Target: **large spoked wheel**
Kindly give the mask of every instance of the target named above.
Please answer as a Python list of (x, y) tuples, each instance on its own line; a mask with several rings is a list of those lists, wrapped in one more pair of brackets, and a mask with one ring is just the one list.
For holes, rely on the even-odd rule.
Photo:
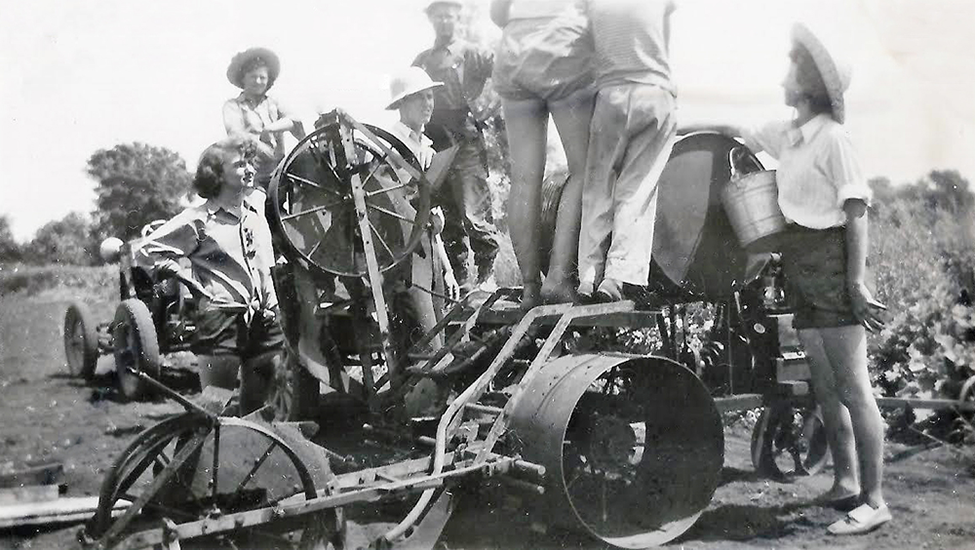
[[(377, 127), (366, 125), (354, 127), (350, 119), (340, 117), (337, 122), (322, 127), (304, 138), (285, 160), (272, 178), (269, 194), (273, 207), (272, 220), (285, 242), (285, 253), (294, 260), (307, 264), (322, 272), (341, 276), (360, 277), (368, 273), (364, 256), (365, 248), (352, 183), (353, 177), (358, 176), (364, 191), (364, 213), (380, 271), (385, 271), (407, 258), (419, 242), (429, 219), (430, 187), (425, 177), (412, 178), (406, 165), (417, 171), (419, 165), (409, 148), (391, 134)], [(351, 142), (354, 155), (346, 155), (346, 147)], [(390, 154), (394, 150), (402, 160)]]
[(795, 475), (812, 475), (818, 473), (826, 464), (829, 454), (828, 445), (820, 411), (816, 408), (794, 407), (787, 403), (775, 403), (765, 408), (753, 431), (751, 445), (752, 462), (757, 471), (769, 476), (779, 478)]
[(274, 412), (275, 419), (282, 421), (299, 421), (314, 418), (319, 405), (320, 391), (320, 381), (309, 372), (289, 349), (284, 353), (281, 367), (275, 372), (268, 401)]
[(125, 300), (118, 306), (113, 324), (114, 356), (119, 390), (127, 400), (138, 400), (146, 398), (151, 392), (148, 384), (128, 370), (132, 369), (145, 373), (154, 378), (159, 378), (161, 371), (161, 360), (156, 332), (149, 309), (142, 301), (133, 298)]
[(341, 547), (344, 527), (341, 510), (329, 510), (304, 517), (301, 521), (272, 521), (264, 517), (257, 525), (251, 520), (235, 518), (232, 522), (201, 524), (202, 520), (250, 511), (280, 502), (316, 498), (316, 487), (326, 488), (333, 478), (326, 460), (288, 434), (276, 432), (264, 425), (233, 418), (212, 419), (188, 413), (171, 418), (144, 431), (119, 457), (103, 483), (96, 513), (85, 529), (85, 538), (104, 547), (125, 546), (125, 540), (162, 544), (165, 538), (180, 540), (183, 548), (316, 548)]
[(569, 355), (545, 365), (513, 414), (511, 436), (523, 445), (523, 457), (547, 467), (546, 510), (553, 522), (574, 522), (568, 527), (579, 527), (608, 544), (624, 548), (643, 548), (672, 540), (692, 525), (707, 506), (718, 484), (723, 461), (724, 441), (720, 416), (706, 388), (693, 373), (668, 359), (601, 355)]
[(87, 381), (93, 378), (99, 354), (98, 343), (98, 337), (94, 319), (87, 305), (79, 301), (74, 301), (69, 306), (66, 312), (64, 322), (64, 343), (66, 360), (69, 371), (73, 376), (78, 376)]

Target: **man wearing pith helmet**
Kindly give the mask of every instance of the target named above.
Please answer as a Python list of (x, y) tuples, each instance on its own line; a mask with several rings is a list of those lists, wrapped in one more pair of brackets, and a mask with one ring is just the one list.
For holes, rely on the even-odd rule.
[[(491, 279), (498, 246), (492, 211), (491, 195), (487, 182), (486, 151), (481, 129), (481, 121), (477, 119), (471, 105), (482, 93), (493, 68), (493, 57), (490, 51), (461, 39), (458, 35), (463, 4), (455, 0), (438, 0), (428, 4), (425, 11), (435, 33), (434, 46), (418, 55), (412, 65), (422, 68), (434, 80), (444, 85), (434, 90), (435, 106), (427, 131), (436, 150), (443, 150), (455, 144), (458, 148), (452, 167), (445, 180), (434, 196), (435, 202), (445, 210), (446, 224), (443, 234), (453, 268), (467, 290)], [(473, 271), (470, 267), (469, 256), (473, 256)]]

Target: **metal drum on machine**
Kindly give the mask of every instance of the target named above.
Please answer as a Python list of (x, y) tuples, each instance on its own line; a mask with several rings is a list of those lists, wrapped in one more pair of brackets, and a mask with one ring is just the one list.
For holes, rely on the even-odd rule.
[(680, 535), (693, 524), (708, 505), (719, 482), (724, 453), (724, 439), (720, 415), (707, 389), (692, 372), (667, 358), (602, 353), (563, 356), (544, 365), (513, 412), (509, 440), (517, 443), (522, 458), (543, 465), (547, 473), (544, 501), (538, 502), (537, 511), (550, 523), (584, 531), (606, 543), (622, 548), (642, 548), (662, 544)]
[[(743, 176), (763, 170), (760, 161), (735, 139), (716, 132), (700, 132), (681, 137), (676, 143), (658, 184), (657, 217), (653, 232), (654, 243), (651, 264), (650, 288), (658, 298), (686, 300), (691, 299), (725, 300), (746, 278), (748, 253), (740, 244), (722, 202), (721, 196), (734, 171)], [(543, 227), (540, 246), (543, 253), (551, 249), (550, 243), (564, 178), (548, 178), (543, 187)]]

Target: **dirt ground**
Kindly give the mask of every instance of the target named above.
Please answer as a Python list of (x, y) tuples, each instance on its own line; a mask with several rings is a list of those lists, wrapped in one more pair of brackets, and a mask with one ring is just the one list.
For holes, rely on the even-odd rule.
[[(882, 529), (868, 535), (846, 538), (830, 537), (824, 528), (839, 517), (838, 512), (810, 505), (809, 500), (829, 487), (830, 471), (786, 483), (769, 481), (755, 474), (749, 460), (747, 430), (733, 427), (726, 429), (726, 456), (722, 482), (710, 505), (688, 532), (667, 546), (678, 548), (876, 548), (975, 548), (975, 450), (890, 444), (887, 448), (886, 495), (895, 520)], [(62, 321), (69, 297), (61, 293), (29, 299), (0, 297), (0, 464), (52, 459), (64, 463), (68, 496), (96, 495), (102, 478), (112, 461), (136, 433), (179, 408), (165, 401), (126, 404), (119, 402), (110, 386), (112, 359), (104, 356), (99, 363), (99, 384), (89, 386), (67, 375), (62, 346)], [(451, 549), (568, 548), (601, 548), (589, 540), (538, 527), (523, 510), (513, 510), (493, 490), (464, 495), (438, 546)], [(77, 525), (36, 531), (0, 531), (0, 548), (73, 548)], [(115, 303), (96, 303), (91, 306), (98, 320), (110, 319)], [(186, 389), (193, 385), (187, 374), (177, 374), (168, 381)]]

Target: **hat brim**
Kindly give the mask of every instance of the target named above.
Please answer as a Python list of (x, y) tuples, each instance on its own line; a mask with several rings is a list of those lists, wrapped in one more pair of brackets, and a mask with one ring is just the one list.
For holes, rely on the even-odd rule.
[(463, 9), (463, 5), (460, 1), (442, 0), (430, 2), (424, 10), (424, 13), (428, 14), (434, 6), (441, 5), (447, 5), (452, 6), (458, 9)]
[(280, 72), (280, 62), (278, 56), (272, 51), (266, 48), (256, 47), (235, 54), (228, 67), (226, 75), (229, 81), (238, 88), (244, 89), (242, 68), (255, 58), (261, 58), (267, 64), (268, 74), (268, 84), (267, 89), (271, 88), (276, 80)]
[(792, 40), (805, 48), (811, 56), (821, 76), (831, 103), (833, 118), (842, 125), (845, 119), (845, 112), (844, 93), (848, 85), (840, 74), (840, 70), (834, 58), (829, 51), (816, 35), (807, 26), (797, 22), (792, 28)]
[(416, 89), (406, 90), (394, 97), (387, 106), (385, 110), (394, 110), (398, 108), (398, 104), (409, 96), (423, 91), (435, 89), (443, 86), (443, 82), (431, 82), (430, 84)]

